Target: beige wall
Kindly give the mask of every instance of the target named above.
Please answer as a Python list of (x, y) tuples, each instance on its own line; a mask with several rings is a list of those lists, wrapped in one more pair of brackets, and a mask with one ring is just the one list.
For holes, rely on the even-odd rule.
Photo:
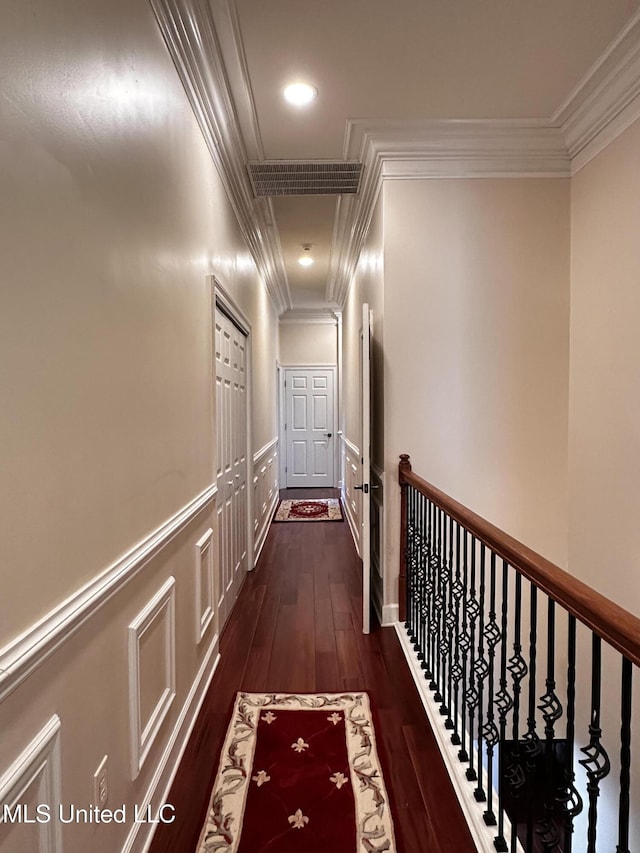
[[(1, 556), (0, 644), (10, 640), (102, 572), (201, 493), (213, 480), (211, 341), (211, 275), (215, 274), (251, 321), (254, 340), (254, 449), (276, 436), (275, 362), (277, 355), (277, 316), (262, 286), (146, 0), (110, 4), (36, 1), (3, 6), (0, 51), (3, 96), (0, 100), (0, 439), (2, 471), (0, 477)], [(62, 794), (65, 802), (91, 803), (91, 775), (103, 754), (109, 754), (110, 805), (141, 802), (213, 639), (212, 628), (199, 647), (195, 642), (195, 542), (214, 520), (210, 504), (42, 666), (0, 704), (0, 776), (55, 710), (62, 718)], [(169, 576), (176, 577), (177, 695), (141, 775), (132, 785), (129, 764), (129, 707), (127, 626)], [(64, 850), (109, 853), (121, 847), (131, 826), (65, 828)], [(150, 669), (140, 685), (144, 704), (157, 685)], [(0, 850), (15, 853), (19, 839), (0, 835)]]
[[(569, 303), (569, 186), (566, 180), (514, 179), (393, 181), (384, 184), (385, 302), (385, 454), (387, 471), (394, 472), (400, 452), (410, 452), (415, 471), (466, 505), (561, 565), (566, 564), (568, 339)], [(398, 486), (387, 501), (387, 558), (396, 576), (398, 560)], [(386, 591), (395, 601), (396, 589)]]
[(280, 362), (284, 365), (333, 365), (337, 363), (337, 323), (328, 323), (280, 322), (279, 329)]
[(571, 287), (571, 349), (569, 444), (569, 556), (571, 572), (640, 616), (640, 587), (637, 582), (640, 565), (640, 526), (637, 518), (640, 501), (639, 425), (640, 421), (640, 370), (638, 356), (638, 319), (640, 315), (640, 242), (637, 235), (640, 218), (640, 122), (636, 123), (578, 173), (572, 180)]

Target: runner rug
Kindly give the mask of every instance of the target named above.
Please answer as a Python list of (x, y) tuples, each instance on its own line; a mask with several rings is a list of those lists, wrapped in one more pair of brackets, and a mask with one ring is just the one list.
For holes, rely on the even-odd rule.
[(396, 849), (388, 798), (377, 753), (375, 735), (367, 693), (339, 694), (257, 694), (237, 693), (231, 722), (226, 734), (206, 821), (197, 849), (198, 853), (353, 853), (395, 853)]
[(342, 521), (342, 516), (339, 499), (334, 498), (321, 499), (287, 500), (281, 501), (275, 516), (275, 521)]

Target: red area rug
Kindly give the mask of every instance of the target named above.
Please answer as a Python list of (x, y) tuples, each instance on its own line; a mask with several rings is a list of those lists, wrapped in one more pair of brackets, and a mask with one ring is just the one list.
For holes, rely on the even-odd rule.
[(197, 849), (198, 853), (351, 853), (394, 853), (396, 848), (388, 798), (376, 749), (375, 735), (367, 693), (307, 695), (238, 693), (224, 742), (207, 818)]
[(287, 500), (281, 501), (274, 518), (275, 521), (342, 521), (342, 514), (339, 500), (335, 498), (321, 499)]

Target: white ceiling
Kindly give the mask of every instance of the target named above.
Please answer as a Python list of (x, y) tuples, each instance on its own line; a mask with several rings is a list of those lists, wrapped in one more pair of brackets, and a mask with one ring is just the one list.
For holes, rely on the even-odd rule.
[[(347, 121), (366, 118), (376, 123), (448, 118), (549, 118), (640, 6), (639, 0), (374, 0), (235, 0), (235, 41), (245, 61), (244, 76), (249, 89), (240, 90), (230, 74), (231, 87), (241, 119), (247, 151), (257, 159), (343, 159)], [(337, 198), (328, 195), (275, 198), (272, 204), (294, 308), (306, 309), (323, 306)], [(315, 84), (320, 94), (312, 106), (300, 111), (289, 107), (280, 95), (284, 84), (299, 79)], [(313, 244), (314, 266), (305, 270), (296, 263), (305, 242)], [(252, 129), (245, 118), (252, 112)]]

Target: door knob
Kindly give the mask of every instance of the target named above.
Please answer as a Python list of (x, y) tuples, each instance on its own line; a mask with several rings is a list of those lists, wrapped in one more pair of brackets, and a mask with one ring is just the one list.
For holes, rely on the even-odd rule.
[(325, 432), (326, 437), (330, 438), (332, 437), (332, 433), (330, 432), (326, 433)]

